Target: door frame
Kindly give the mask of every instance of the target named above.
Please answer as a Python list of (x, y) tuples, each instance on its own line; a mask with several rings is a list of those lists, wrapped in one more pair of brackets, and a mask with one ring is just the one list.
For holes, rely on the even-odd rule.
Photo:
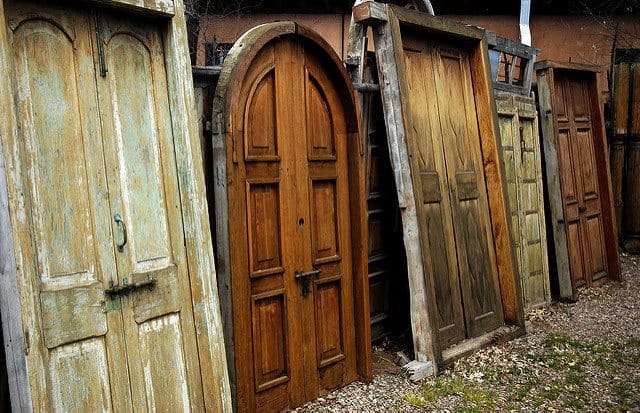
[(218, 284), (221, 302), (227, 361), (234, 403), (236, 399), (236, 384), (235, 363), (231, 261), (227, 181), (227, 170), (233, 161), (233, 141), (241, 138), (241, 125), (235, 125), (231, 120), (240, 103), (240, 86), (255, 56), (269, 43), (283, 36), (291, 36), (313, 45), (331, 64), (330, 70), (334, 71), (341, 87), (337, 88), (346, 104), (348, 173), (352, 250), (352, 266), (355, 326), (357, 355), (356, 360), (357, 371), (361, 380), (370, 381), (372, 377), (367, 269), (367, 244), (365, 184), (364, 171), (364, 147), (359, 131), (359, 110), (352, 85), (341, 61), (328, 43), (312, 30), (293, 22), (279, 22), (260, 25), (243, 34), (236, 42), (225, 59), (214, 97), (212, 113), (213, 135), (213, 161), (215, 218), (211, 226), (215, 229)]
[(615, 280), (620, 280), (621, 275), (612, 186), (609, 159), (609, 150), (605, 131), (603, 109), (597, 86), (597, 74), (604, 69), (599, 66), (545, 60), (534, 64), (537, 76), (540, 119), (546, 175), (547, 194), (550, 206), (549, 213), (552, 225), (551, 237), (554, 244), (560, 299), (577, 300), (577, 291), (571, 279), (566, 228), (564, 224), (564, 214), (558, 151), (558, 133), (555, 120), (557, 111), (554, 104), (556, 96), (554, 85), (556, 73), (568, 72), (581, 73), (587, 77), (592, 125), (596, 172), (600, 191), (602, 220), (604, 233), (604, 241), (609, 272), (608, 277)]
[[(187, 260), (189, 271), (198, 350), (206, 409), (212, 411), (231, 411), (231, 401), (221, 325), (211, 234), (208, 227), (209, 221), (202, 164), (202, 157), (198, 135), (183, 1), (179, 0), (138, 1), (128, 0), (89, 0), (95, 8), (113, 7), (122, 9), (126, 12), (158, 17), (166, 23), (161, 33), (163, 42), (174, 144)], [(0, 306), (12, 407), (13, 411), (37, 411), (49, 409), (48, 399), (40, 387), (40, 378), (43, 374), (40, 352), (39, 321), (28, 302), (34, 298), (31, 280), (26, 279), (21, 268), (32, 263), (24, 262), (22, 246), (28, 239), (27, 212), (21, 195), (16, 190), (24, 176), (16, 167), (20, 139), (13, 96), (17, 86), (14, 81), (12, 51), (7, 34), (7, 25), (4, 3), (0, 0), (0, 113), (5, 114), (0, 124)]]
[(369, 1), (353, 7), (353, 18), (355, 23), (372, 27), (387, 129), (388, 144), (402, 217), (403, 232), (408, 268), (411, 302), (411, 319), (416, 360), (423, 363), (423, 374), (436, 374), (441, 366), (464, 353), (491, 342), (490, 333), (459, 347), (456, 351), (444, 352), (438, 337), (436, 318), (437, 311), (435, 293), (423, 253), (427, 248), (421, 245), (416, 199), (421, 199), (414, 194), (414, 181), (409, 161), (410, 157), (407, 140), (411, 130), (411, 112), (407, 101), (401, 96), (408, 96), (408, 87), (402, 47), (402, 31), (408, 30), (421, 35), (426, 39), (447, 39), (454, 42), (469, 53), (481, 148), (498, 274), (499, 287), (505, 323), (516, 327), (509, 335), (524, 334), (524, 316), (521, 291), (513, 246), (506, 191), (506, 181), (499, 151), (497, 115), (489, 64), (487, 36), (485, 30), (389, 4), (385, 4)]

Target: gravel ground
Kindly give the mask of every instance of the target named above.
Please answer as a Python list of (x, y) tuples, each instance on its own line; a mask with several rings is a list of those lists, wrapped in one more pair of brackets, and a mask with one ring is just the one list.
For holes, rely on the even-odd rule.
[(509, 342), (484, 349), (458, 361), (439, 376), (414, 384), (402, 376), (400, 369), (387, 360), (389, 356), (379, 352), (374, 353), (374, 370), (377, 374), (371, 384), (356, 382), (301, 407), (298, 412), (369, 411), (399, 411), (406, 412), (430, 410), (465, 411), (509, 410), (564, 411), (640, 411), (640, 258), (622, 254), (623, 282), (609, 282), (603, 286), (581, 291), (578, 302), (571, 304), (555, 303), (548, 307), (530, 312), (527, 316), (527, 335)]

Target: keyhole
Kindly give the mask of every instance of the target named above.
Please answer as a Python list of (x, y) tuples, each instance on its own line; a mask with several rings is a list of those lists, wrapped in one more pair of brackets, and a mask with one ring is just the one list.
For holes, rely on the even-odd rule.
[(304, 224), (304, 219), (302, 218), (300, 218), (298, 222), (299, 226), (303, 226)]

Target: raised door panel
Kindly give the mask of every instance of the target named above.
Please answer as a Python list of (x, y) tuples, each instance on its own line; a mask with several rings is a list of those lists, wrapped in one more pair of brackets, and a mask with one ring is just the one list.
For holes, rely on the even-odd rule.
[(569, 92), (567, 97), (570, 103), (571, 120), (573, 124), (572, 131), (575, 141), (572, 149), (579, 176), (579, 188), (578, 198), (580, 202), (578, 209), (581, 219), (580, 223), (583, 240), (583, 268), (586, 282), (589, 283), (606, 275), (605, 245), (603, 236), (604, 232), (601, 220), (601, 203), (598, 182), (596, 160), (594, 150), (594, 139), (589, 96), (587, 83), (584, 78), (577, 76), (568, 76), (565, 87)]
[(415, 153), (412, 167), (417, 173), (419, 177), (414, 183), (418, 195), (416, 199), (421, 229), (426, 268), (430, 275), (434, 289), (437, 311), (437, 323), (441, 342), (445, 347), (466, 338), (459, 280), (449, 193), (443, 150), (443, 143), (440, 137), (439, 121), (437, 117), (438, 103), (435, 93), (433, 74), (434, 66), (429, 47), (425, 45), (424, 41), (407, 37), (404, 41), (404, 59), (406, 67), (407, 80), (413, 132), (411, 136), (410, 150)]
[(106, 160), (111, 204), (112, 230), (115, 235), (119, 285), (153, 282), (151, 287), (138, 288), (123, 298), (123, 312), (135, 408), (201, 409), (204, 403), (199, 368), (188, 271), (184, 247), (184, 238), (165, 70), (165, 62), (159, 28), (153, 24), (119, 18), (107, 17), (98, 28), (99, 46), (104, 49), (105, 70), (98, 79), (101, 113), (105, 135)]
[(283, 88), (293, 87), (286, 79), (287, 62), (282, 50), (271, 44), (263, 48), (253, 60), (240, 88), (240, 110), (236, 115), (237, 122), (243, 125), (231, 147), (233, 152), (236, 147), (244, 148), (244, 152), (230, 168), (229, 193), (232, 233), (237, 242), (232, 242), (232, 286), (234, 306), (234, 327), (238, 397), (238, 405), (241, 410), (281, 410), (301, 401), (300, 378), (301, 360), (293, 355), (295, 349), (301, 348), (301, 340), (294, 319), (299, 316), (299, 290), (295, 288), (295, 275), (297, 256), (294, 250), (299, 229), (295, 203), (292, 199), (294, 174), (292, 146), (289, 140), (293, 130), (287, 120), (290, 113), (285, 106), (292, 93), (282, 94)]
[(549, 279), (546, 249), (546, 239), (544, 209), (542, 198), (543, 191), (542, 182), (540, 145), (538, 136), (537, 115), (532, 101), (531, 105), (523, 103), (518, 115), (520, 138), (520, 156), (522, 160), (521, 176), (519, 189), (520, 193), (521, 223), (521, 237), (523, 247), (521, 277), (523, 277), (523, 284), (525, 307), (529, 308), (547, 303), (550, 297)]
[(497, 270), (493, 245), (493, 238), (489, 221), (489, 211), (481, 157), (479, 136), (468, 55), (463, 51), (443, 46), (433, 46), (432, 51), (436, 77), (438, 110), (449, 184), (452, 196), (451, 203), (453, 214), (461, 289), (464, 305), (464, 311), (468, 335), (474, 337), (491, 330), (503, 324), (502, 309), (497, 282)]
[[(63, 11), (25, 3), (8, 7), (7, 13), (11, 36), (16, 81), (19, 85), (15, 96), (21, 133), (17, 168), (24, 173), (20, 190), (25, 199), (27, 216), (19, 218), (30, 245), (23, 246), (28, 264), (22, 268), (37, 294), (33, 310), (38, 316), (40, 330), (30, 332), (33, 345), (39, 347), (40, 367), (46, 383), (41, 383), (50, 403), (61, 410), (82, 410), (124, 408), (130, 401), (119, 311), (120, 300), (108, 300), (103, 290), (115, 274), (107, 205), (104, 200), (107, 196), (97, 107), (95, 78), (91, 41), (91, 25), (88, 16), (72, 11)], [(117, 401), (112, 401), (110, 394), (120, 392), (123, 396)]]
[(574, 148), (575, 144), (575, 126), (571, 119), (572, 115), (570, 90), (567, 89), (564, 80), (556, 76), (554, 80), (554, 89), (555, 95), (554, 108), (556, 112), (556, 126), (558, 130), (557, 137), (558, 156), (565, 231), (567, 235), (567, 246), (572, 283), (575, 287), (586, 283), (586, 272), (584, 260), (583, 239), (584, 235), (582, 231), (579, 213), (581, 185), (579, 165)]
[(309, 226), (304, 226), (311, 234), (311, 251), (303, 251), (303, 270), (315, 269), (320, 271), (313, 281), (312, 294), (308, 297), (313, 304), (303, 302), (303, 308), (311, 311), (305, 313), (303, 323), (313, 321), (315, 339), (308, 348), (315, 348), (316, 357), (313, 363), (308, 361), (308, 375), (318, 376), (316, 394), (322, 394), (356, 379), (353, 291), (351, 260), (350, 213), (347, 174), (341, 171), (348, 171), (347, 156), (347, 128), (343, 104), (334, 83), (335, 79), (326, 68), (326, 63), (315, 54), (306, 52), (304, 56), (305, 126), (307, 140), (307, 162), (303, 165), (299, 178), (300, 188), (306, 180), (308, 206)]

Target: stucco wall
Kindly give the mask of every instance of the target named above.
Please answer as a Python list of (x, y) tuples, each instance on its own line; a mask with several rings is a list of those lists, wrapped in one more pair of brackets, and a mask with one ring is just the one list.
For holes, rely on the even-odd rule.
[[(640, 18), (636, 16), (619, 16), (613, 21), (599, 21), (589, 16), (535, 16), (531, 17), (532, 44), (542, 50), (538, 60), (548, 59), (602, 65), (603, 71), (599, 78), (599, 86), (602, 93), (608, 91), (607, 74), (611, 60), (615, 27), (618, 26), (617, 47), (633, 47), (640, 48)], [(329, 42), (340, 56), (344, 58), (350, 16), (337, 14), (277, 14), (263, 15), (253, 15), (224, 17), (212, 16), (201, 21), (197, 64), (204, 64), (204, 44), (214, 40), (218, 42), (232, 42), (248, 29), (262, 23), (283, 20), (293, 20), (315, 30)], [(514, 16), (460, 16), (450, 15), (449, 18), (489, 29), (507, 38), (519, 39), (518, 17)]]

